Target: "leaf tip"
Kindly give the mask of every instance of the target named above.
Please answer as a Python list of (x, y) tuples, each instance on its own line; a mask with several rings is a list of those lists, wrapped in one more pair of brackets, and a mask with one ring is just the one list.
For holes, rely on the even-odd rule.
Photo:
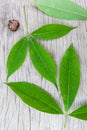
[(71, 27), (71, 30), (75, 29), (79, 26), (74, 26), (76, 27)]
[(3, 82), (3, 84), (7, 85), (8, 83), (7, 82)]
[(69, 47), (69, 48), (73, 48), (73, 43), (71, 43)]
[(74, 29), (79, 28), (77, 27), (79, 26), (75, 26), (75, 27), (72, 28)]
[(73, 43), (71, 43), (72, 48), (73, 47)]

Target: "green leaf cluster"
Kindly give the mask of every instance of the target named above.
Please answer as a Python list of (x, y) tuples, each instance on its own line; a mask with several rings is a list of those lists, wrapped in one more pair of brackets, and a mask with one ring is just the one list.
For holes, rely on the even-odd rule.
[[(60, 90), (64, 106), (64, 110), (60, 107), (58, 103), (49, 93), (42, 89), (38, 86), (34, 84), (25, 82), (10, 82), (4, 83), (7, 85), (21, 98), (23, 102), (32, 107), (42, 112), (45, 112), (51, 114), (60, 114), (65, 115), (65, 117), (69, 116), (77, 118), (84, 120), (87, 120), (87, 104), (84, 105), (70, 113), (69, 112), (70, 109), (74, 101), (78, 91), (80, 83), (80, 65), (78, 57), (74, 47), (72, 43), (66, 51), (60, 63), (59, 72), (59, 74), (57, 78), (57, 67), (55, 62), (53, 58), (48, 51), (44, 48), (38, 43), (37, 39), (44, 40), (52, 40), (58, 38), (60, 38), (67, 34), (72, 30), (76, 28), (77, 27), (72, 27), (66, 26), (62, 24), (47, 24), (32, 32), (28, 35), (24, 37), (17, 42), (15, 44), (12, 48), (8, 56), (7, 63), (7, 80), (8, 80), (10, 76), (14, 73), (21, 67), (25, 60), (26, 59), (27, 51), (29, 52), (30, 58), (34, 66), (39, 74), (47, 80), (52, 83), (58, 90), (57, 79), (58, 79), (59, 83), (59, 90)], [(34, 5), (42, 11), (48, 15), (51, 16), (62, 19), (72, 20), (87, 19), (87, 11), (70, 0), (40, 0), (39, 2), (35, 2)]]
[(72, 30), (75, 28), (59, 24), (47, 24), (34, 31), (28, 36), (26, 36), (18, 41), (12, 48), (8, 56), (7, 63), (7, 69), (8, 73), (7, 75), (7, 79), (18, 69), (19, 69), (24, 62), (27, 54), (27, 49), (30, 55), (30, 58), (32, 62), (32, 63), (36, 69), (41, 75), (42, 76), (46, 79), (51, 82), (57, 87), (57, 80), (56, 82), (57, 75), (57, 71), (56, 64), (53, 58), (48, 52), (48, 51), (39, 44), (36, 40), (36, 39), (47, 40), (51, 40), (55, 38), (59, 38), (67, 34)]
[[(59, 79), (60, 89), (64, 105), (65, 111), (63, 110), (62, 109), (52, 96), (49, 93), (42, 89), (38, 86), (34, 84), (25, 82), (10, 82), (6, 83), (22, 100), (23, 102), (32, 107), (42, 112), (45, 112), (51, 114), (62, 114), (73, 117), (78, 118), (83, 120), (87, 120), (87, 105), (82, 106), (76, 110), (71, 113), (68, 113), (68, 112), (72, 105), (78, 91), (80, 82), (80, 65), (79, 60), (74, 47), (73, 48), (73, 44), (71, 44), (65, 53), (62, 59), (60, 64), (59, 75)], [(37, 61), (39, 62), (37, 59), (42, 59), (43, 57), (43, 60), (40, 61), (42, 63), (38, 64), (40, 63), (36, 64), (36, 68), (41, 70), (40, 71), (44, 74), (46, 74), (47, 78), (50, 77), (49, 81), (52, 82), (56, 81), (55, 80), (55, 78), (52, 79), (54, 81), (51, 81), (51, 71), (47, 68), (44, 66), (48, 64), (52, 69), (52, 67), (56, 68), (53, 60), (50, 56), (48, 52), (37, 43), (34, 39), (30, 38), (29, 41), (29, 50), (31, 59), (34, 65)], [(44, 57), (44, 56), (49, 60), (43, 63), (44, 59)], [(45, 69), (47, 69), (49, 73), (49, 75), (48, 76)], [(40, 53), (41, 52), (40, 58), (38, 58)], [(47, 62), (50, 61), (51, 65)], [(38, 51), (39, 53), (37, 53), (37, 49), (38, 47)], [(57, 70), (55, 69), (55, 73), (56, 73)], [(55, 75), (54, 73), (53, 78), (54, 76)], [(25, 37), (23, 40), (24, 41)], [(12, 54), (12, 49), (11, 52)], [(15, 59), (14, 61), (16, 61)], [(26, 41), (27, 43), (27, 40)], [(35, 49), (32, 49), (33, 48)], [(44, 64), (45, 63), (47, 64)], [(42, 68), (39, 68), (40, 67)]]

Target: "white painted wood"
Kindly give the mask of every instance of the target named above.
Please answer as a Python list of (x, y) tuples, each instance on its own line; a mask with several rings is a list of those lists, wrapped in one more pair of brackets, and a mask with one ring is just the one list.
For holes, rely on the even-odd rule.
[[(31, 108), (30, 108), (26, 105), (17, 97), (15, 95), (7, 86), (3, 84), (6, 78), (6, 59), (10, 49), (17, 40), (24, 36), (25, 32), (25, 27), (23, 11), (23, 5), (26, 5), (27, 11), (27, 15), (29, 26), (29, 31), (31, 31), (37, 28), (42, 25), (49, 23), (62, 23), (67, 25), (78, 26), (78, 28), (70, 33), (65, 37), (56, 40), (45, 42), (47, 41), (42, 41), (40, 42), (54, 57), (58, 67), (61, 59), (65, 51), (71, 43), (73, 43), (78, 53), (81, 65), (81, 83), (79, 91), (74, 104), (73, 105), (71, 109), (71, 111), (73, 110), (82, 104), (86, 103), (87, 101), (87, 21), (71, 21), (55, 19), (47, 16), (39, 11), (28, 2), (30, 0), (0, 0), (0, 130), (63, 130), (63, 116), (50, 115), (43, 113), (37, 111)], [(29, 56), (27, 56), (26, 60), (22, 67), (8, 80), (11, 81), (26, 81), (35, 83), (43, 88), (52, 94), (62, 107), (61, 95), (57, 93), (55, 88), (52, 84), (48, 82), (39, 75), (34, 68), (29, 58)], [(67, 120), (67, 126), (66, 130), (87, 130), (87, 122), (79, 120), (72, 118), (69, 117)], [(8, 30), (7, 26), (8, 22), (11, 19), (15, 19), (19, 20), (21, 25), (19, 30), (18, 31), (14, 33)], [(77, 3), (87, 9), (87, 1), (85, 0), (76, 0)]]

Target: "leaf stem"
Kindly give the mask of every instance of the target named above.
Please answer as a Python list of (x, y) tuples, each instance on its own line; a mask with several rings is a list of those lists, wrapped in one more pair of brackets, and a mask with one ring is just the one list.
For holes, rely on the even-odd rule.
[(25, 5), (23, 6), (24, 12), (24, 16), (26, 28), (26, 35), (28, 36), (29, 35), (28, 26), (27, 18), (26, 13), (26, 9)]
[(64, 130), (66, 128), (67, 116), (67, 114), (65, 114), (64, 119)]

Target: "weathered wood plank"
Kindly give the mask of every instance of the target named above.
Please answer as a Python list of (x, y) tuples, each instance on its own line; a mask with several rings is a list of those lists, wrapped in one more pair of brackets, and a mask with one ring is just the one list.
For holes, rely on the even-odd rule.
[[(67, 36), (57, 40), (45, 42), (42, 41), (41, 43), (54, 57), (56, 61), (58, 68), (61, 59), (67, 47), (72, 43), (73, 43), (76, 48), (77, 51), (80, 59), (81, 65), (81, 73), (82, 71), (81, 79), (81, 83), (80, 87), (79, 92), (73, 105), (71, 110), (72, 110), (78, 106), (87, 102), (87, 21), (68, 21), (60, 20), (49, 17), (42, 13), (30, 4), (29, 4), (28, 0), (0, 0), (0, 130), (63, 130), (63, 117), (61, 116), (55, 116), (42, 113), (30, 108), (23, 103), (18, 97), (16, 97), (14, 93), (3, 84), (6, 78), (6, 59), (10, 49), (16, 41), (22, 37), (25, 33), (25, 27), (23, 11), (23, 5), (26, 5), (27, 9), (27, 14), (29, 26), (29, 31), (31, 31), (35, 29), (44, 24), (51, 23), (63, 23), (67, 25), (77, 26), (79, 27), (75, 30), (74, 30), (68, 35)], [(44, 79), (37, 73), (32, 64), (28, 56), (27, 57), (27, 58), (21, 69), (16, 72), (9, 80), (10, 81), (27, 81), (35, 83), (51, 93), (60, 104), (62, 106), (60, 94), (57, 93), (55, 87)], [(87, 122), (80, 121), (80, 120), (68, 118), (67, 123), (67, 130), (86, 130), (87, 128)], [(19, 20), (21, 25), (19, 30), (18, 31), (14, 33), (8, 30), (7, 25), (9, 19), (13, 19), (13, 18)], [(81, 5), (87, 9), (87, 1), (85, 0), (76, 0), (77, 3)]]

